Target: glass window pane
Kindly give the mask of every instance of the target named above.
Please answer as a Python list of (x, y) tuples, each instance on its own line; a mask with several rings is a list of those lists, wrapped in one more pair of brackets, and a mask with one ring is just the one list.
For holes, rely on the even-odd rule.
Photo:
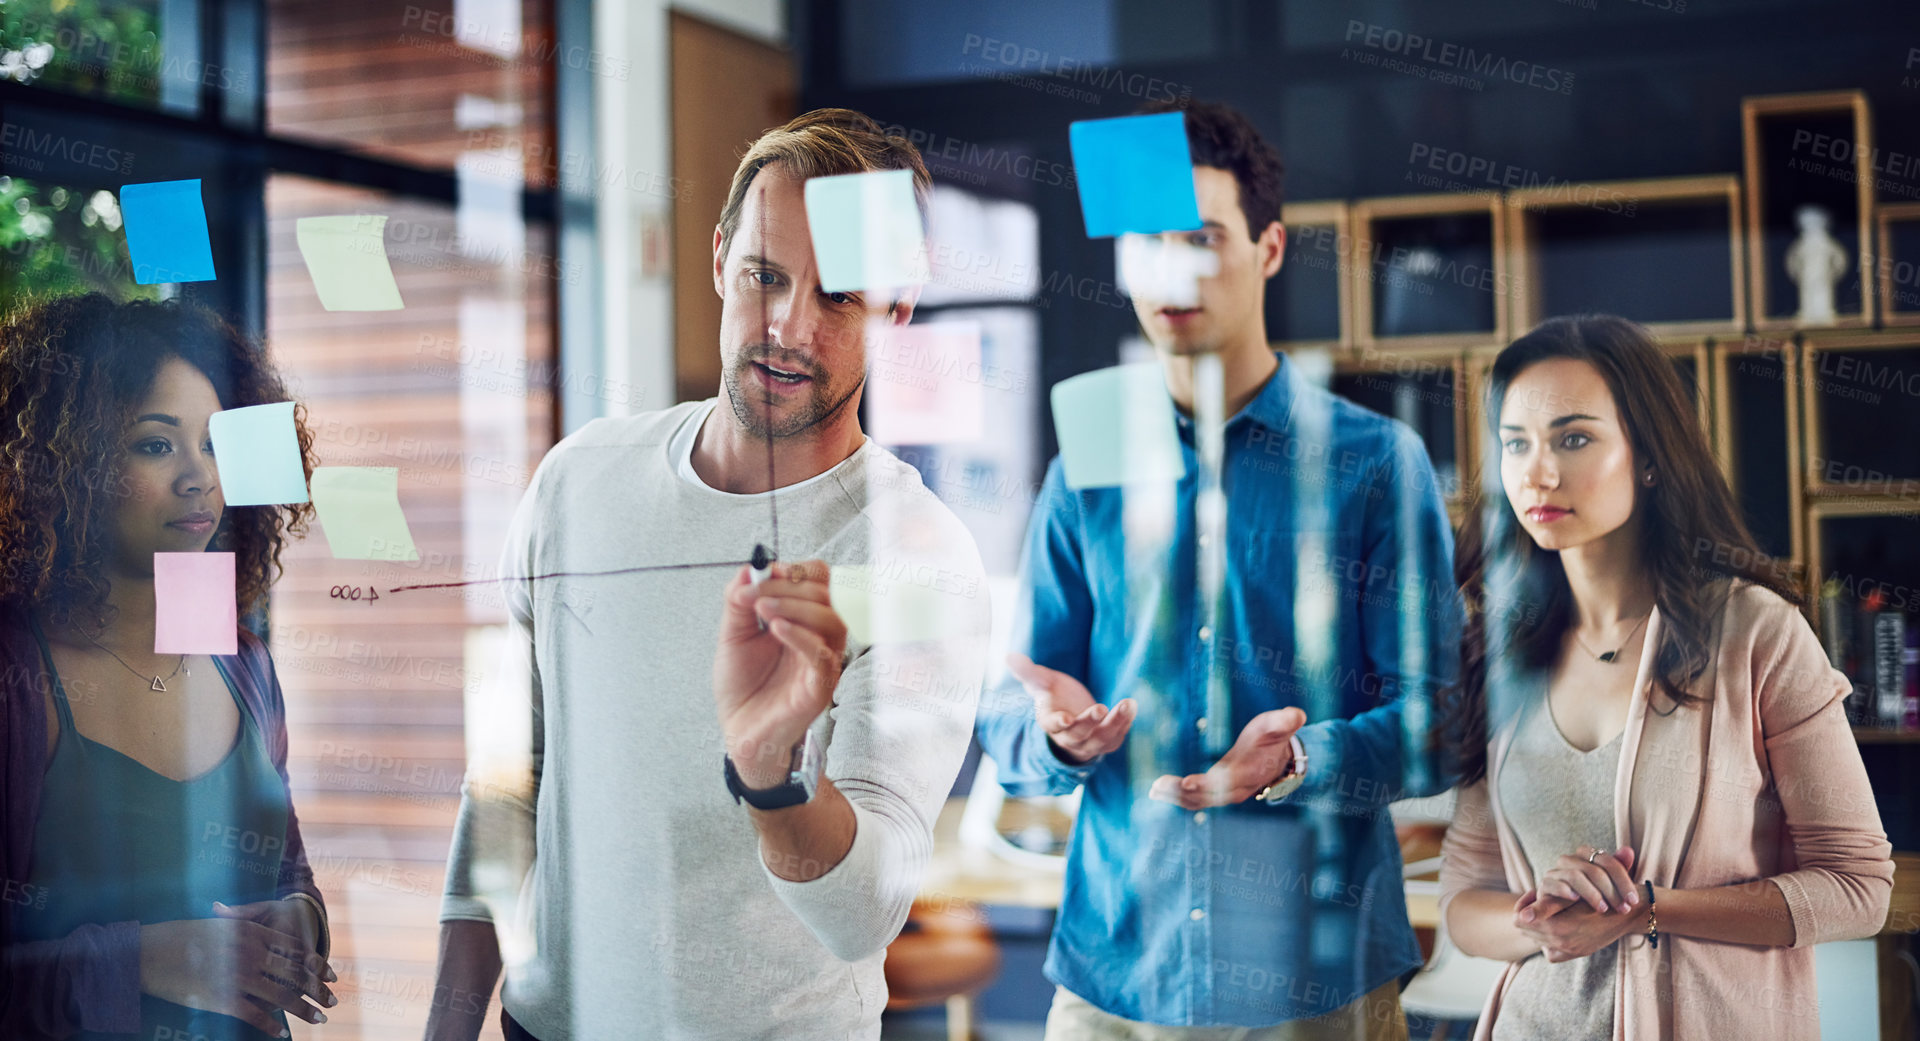
[(1158, 65), (1201, 60), (1218, 54), (1230, 16), (1217, 4), (1169, 4), (1154, 0), (1097, 0), (1075, 4), (1037, 4), (1014, 0), (938, 0), (909, 4), (883, 0), (844, 0), (840, 7), (841, 74), (849, 86), (874, 87), (980, 79), (1004, 81), (1045, 95), (1094, 104), (1104, 101), (1133, 105), (1193, 92), (1190, 84), (1162, 79)]
[(922, 292), (918, 306), (928, 308), (953, 304), (1032, 300), (1039, 291), (1039, 221), (1037, 209), (1028, 203), (990, 198), (938, 183), (930, 203), (931, 248), (929, 281)]
[(1086, 4), (1076, 8), (1005, 0), (900, 4), (884, 0), (847, 0), (841, 13), (843, 76), (848, 85), (870, 87), (979, 78), (1018, 78), (1031, 76), (1065, 85), (1069, 79), (1051, 75), (1065, 62), (1068, 68), (1105, 67), (1115, 60), (1111, 3)]
[(451, 169), (464, 151), (505, 154), (508, 167), (518, 165), (531, 185), (554, 185), (566, 164), (554, 154), (550, 98), (554, 62), (587, 63), (601, 74), (626, 76), (626, 66), (597, 53), (558, 52), (550, 0), (431, 0), (402, 4), (352, 0), (272, 0), (268, 5), (268, 130), (424, 167)]
[[(1044, 463), (1034, 397), (1039, 387), (1039, 319), (1034, 310), (1026, 307), (970, 307), (943, 309), (914, 324), (969, 323), (978, 326), (981, 340), (979, 364), (946, 365), (931, 357), (915, 355), (884, 359), (869, 373), (870, 384), (895, 379), (923, 380), (932, 396), (978, 395), (983, 436), (943, 444), (917, 445), (881, 442), (920, 472), (925, 483), (967, 527), (975, 539), (989, 577), (1011, 576), (1016, 572), (1028, 519), (1038, 490), (1028, 479)], [(868, 402), (868, 425), (872, 423), (872, 404)]]
[[(507, 523), (538, 460), (551, 445), (555, 411), (550, 230), (521, 223), (517, 205), (453, 207), (279, 175), (269, 182), (268, 339), (294, 395), (307, 406), (322, 466), (396, 466), (400, 501), (421, 559), (406, 564), (332, 559), (322, 529), (289, 546), (271, 604), (272, 648), (288, 705), (291, 779), (310, 857), (329, 904), (343, 1004), (329, 1013), (326, 1037), (418, 1037), (429, 1009), (441, 884), (467, 756), (466, 705), (470, 690), (495, 667), (506, 615), (494, 577)], [(295, 221), (302, 216), (388, 214), (384, 242), (406, 308), (382, 312), (323, 311), (295, 241)], [(477, 581), (465, 587), (393, 592), (398, 585)]]
[(9, 0), (0, 6), (0, 78), (130, 104), (159, 107), (188, 116), (197, 112), (199, 91), (203, 81), (232, 90), (234, 83), (220, 83), (221, 70), (198, 61), (198, 0)]
[(0, 175), (0, 312), (28, 297), (100, 291), (121, 300), (159, 298), (169, 286), (135, 284), (121, 227), (120, 211), (114, 193), (103, 189), (89, 190)]

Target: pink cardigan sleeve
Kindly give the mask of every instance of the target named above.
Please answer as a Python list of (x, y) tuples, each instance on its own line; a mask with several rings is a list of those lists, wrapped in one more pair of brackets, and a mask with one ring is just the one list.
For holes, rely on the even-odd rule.
[(1477, 889), (1508, 892), (1509, 886), (1492, 815), (1489, 792), (1490, 777), (1458, 788), (1454, 815), (1443, 840), (1440, 876), (1440, 918), (1445, 923), (1448, 904), (1460, 892)]
[(1794, 947), (1873, 935), (1887, 919), (1894, 870), (1891, 851), (1864, 765), (1843, 709), (1851, 684), (1834, 668), (1803, 617), (1782, 601), (1770, 614), (1753, 646), (1752, 677), (1767, 761), (1798, 867), (1771, 878), (1786, 898), (1794, 928)]

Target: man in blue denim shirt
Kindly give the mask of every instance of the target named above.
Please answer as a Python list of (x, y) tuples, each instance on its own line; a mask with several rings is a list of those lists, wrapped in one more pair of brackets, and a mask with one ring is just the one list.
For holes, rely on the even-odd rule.
[[(1187, 465), (1181, 480), (1070, 490), (1056, 458), (1035, 508), (1023, 563), (1022, 602), (1010, 665), (1033, 697), (984, 699), (976, 733), (1013, 795), (1084, 793), (1068, 856), (1065, 895), (1044, 971), (1058, 985), (1047, 1041), (1093, 1038), (1406, 1038), (1397, 978), (1419, 965), (1387, 802), (1445, 788), (1422, 754), (1431, 696), (1456, 676), (1460, 618), (1451, 572), (1452, 534), (1424, 447), (1408, 427), (1336, 398), (1266, 346), (1262, 291), (1283, 260), (1279, 158), (1241, 115), (1221, 105), (1192, 104), (1185, 116), (1203, 228), (1157, 238), (1217, 255), (1217, 273), (1199, 280), (1197, 302), (1155, 300), (1156, 290), (1133, 287), (1135, 310), (1163, 365)], [(1205, 546), (1196, 531), (1195, 360), (1210, 351), (1220, 358), (1227, 418), (1219, 478), (1227, 504), (1223, 546)], [(1208, 604), (1197, 559), (1223, 553), (1226, 577)]]

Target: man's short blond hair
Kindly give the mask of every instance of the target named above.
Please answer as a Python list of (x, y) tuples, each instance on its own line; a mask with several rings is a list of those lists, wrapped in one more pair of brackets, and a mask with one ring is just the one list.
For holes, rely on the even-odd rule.
[(719, 223), (723, 256), (737, 231), (749, 187), (758, 171), (777, 161), (798, 179), (864, 172), (902, 169), (911, 171), (924, 235), (926, 228), (932, 183), (930, 174), (917, 149), (905, 137), (889, 134), (873, 119), (857, 111), (841, 108), (824, 108), (807, 112), (761, 135), (745, 152), (733, 177)]

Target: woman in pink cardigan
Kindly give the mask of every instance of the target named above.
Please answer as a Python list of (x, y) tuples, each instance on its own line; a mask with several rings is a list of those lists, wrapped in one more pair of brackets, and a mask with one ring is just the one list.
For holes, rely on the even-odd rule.
[(1441, 915), (1451, 939), (1464, 953), (1511, 962), (1488, 998), (1476, 1039), (1818, 1038), (1813, 943), (1872, 935), (1886, 918), (1894, 865), (1868, 780), (1842, 708), (1849, 681), (1831, 667), (1789, 588), (1747, 532), (1675, 370), (1642, 327), (1612, 316), (1547, 321), (1503, 351), (1492, 366), (1487, 410), (1499, 451), (1461, 537), (1457, 568), (1469, 610), (1461, 685), (1443, 698), (1441, 735), (1462, 771), (1457, 810), (1443, 847)]

